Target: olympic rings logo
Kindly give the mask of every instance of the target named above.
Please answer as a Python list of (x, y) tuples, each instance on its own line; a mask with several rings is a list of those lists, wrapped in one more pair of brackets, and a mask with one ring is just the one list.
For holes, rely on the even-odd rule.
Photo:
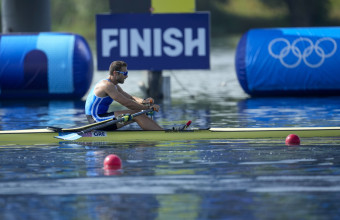
[[(274, 39), (269, 43), (268, 48), (269, 54), (276, 59), (280, 60), (281, 64), (287, 68), (295, 68), (300, 64), (302, 60), (308, 66), (312, 68), (318, 68), (324, 63), (325, 59), (331, 57), (336, 52), (337, 48), (337, 44), (335, 40), (329, 37), (325, 37), (317, 40), (314, 45), (312, 41), (308, 38), (299, 38), (294, 40), (292, 44), (285, 38), (278, 38)], [(333, 44), (333, 48), (331, 52), (326, 53), (320, 44), (324, 42), (329, 42)], [(284, 60), (289, 54), (293, 54), (297, 59), (297, 61), (291, 64), (289, 64)], [(315, 54), (320, 57), (318, 62), (312, 64), (308, 59), (311, 55), (315, 50)], [(283, 43), (286, 46), (282, 48), (279, 53), (273, 53), (273, 47), (278, 46), (279, 42)], [(304, 43), (303, 45), (307, 44), (307, 47), (304, 46), (303, 52), (296, 45), (301, 42)]]

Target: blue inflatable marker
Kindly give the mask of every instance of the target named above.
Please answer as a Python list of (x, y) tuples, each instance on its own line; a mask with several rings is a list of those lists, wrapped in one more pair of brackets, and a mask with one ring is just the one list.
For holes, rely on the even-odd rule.
[(0, 35), (0, 99), (14, 99), (18, 98), (23, 99), (79, 99), (84, 96), (91, 84), (93, 73), (93, 60), (91, 51), (85, 39), (79, 35), (63, 33), (49, 33), (25, 34), (16, 34)]
[(252, 29), (245, 33), (241, 38), (238, 45), (236, 53), (236, 70), (239, 82), (246, 93), (253, 96), (298, 96), (333, 95), (340, 95), (340, 27), (320, 27), (318, 28), (284, 28), (262, 29)]

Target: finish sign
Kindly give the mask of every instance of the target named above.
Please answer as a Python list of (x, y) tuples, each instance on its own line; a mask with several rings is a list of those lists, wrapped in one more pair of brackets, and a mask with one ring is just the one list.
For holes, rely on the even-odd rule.
[(185, 13), (183, 14), (108, 14), (96, 16), (97, 30), (97, 48), (98, 70), (108, 70), (110, 63), (115, 60), (122, 60), (128, 63), (128, 69), (133, 70), (154, 70), (177, 69), (210, 69), (210, 13)]

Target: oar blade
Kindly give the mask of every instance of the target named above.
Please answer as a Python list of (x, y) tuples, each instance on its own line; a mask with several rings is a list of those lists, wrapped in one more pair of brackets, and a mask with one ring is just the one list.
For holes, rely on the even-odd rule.
[(82, 137), (83, 136), (78, 135), (80, 134), (74, 133), (70, 133), (72, 134), (62, 135), (56, 136), (54, 137), (60, 139), (64, 140), (68, 140), (71, 141), (76, 140)]

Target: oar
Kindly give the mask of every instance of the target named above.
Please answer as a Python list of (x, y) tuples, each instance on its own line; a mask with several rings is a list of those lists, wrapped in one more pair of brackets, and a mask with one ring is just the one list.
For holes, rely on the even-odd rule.
[(82, 137), (81, 135), (91, 131), (94, 130), (98, 130), (100, 129), (116, 123), (129, 121), (133, 118), (140, 115), (148, 113), (154, 111), (153, 107), (152, 109), (144, 110), (141, 111), (131, 115), (125, 115), (122, 117), (118, 119), (108, 121), (108, 122), (82, 130), (78, 132), (65, 135), (54, 136), (56, 138), (64, 140), (76, 140)]

